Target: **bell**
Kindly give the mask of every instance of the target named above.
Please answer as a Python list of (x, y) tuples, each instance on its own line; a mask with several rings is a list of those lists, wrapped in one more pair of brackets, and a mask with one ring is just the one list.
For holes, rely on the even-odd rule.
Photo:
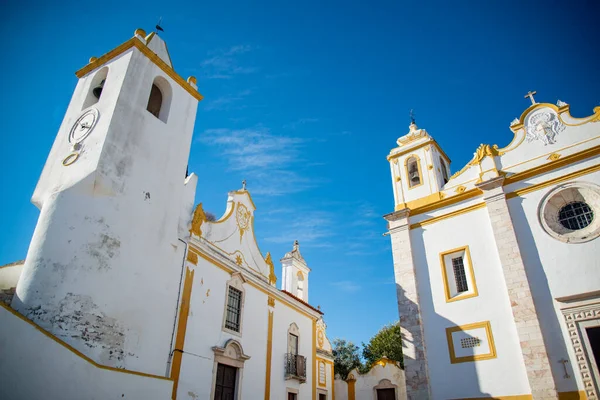
[(410, 174), (410, 178), (411, 182), (416, 183), (418, 183), (420, 181), (420, 177), (419, 176), (418, 171), (412, 171)]
[(103, 88), (105, 81), (106, 80), (102, 80), (98, 86), (93, 89), (93, 95), (98, 99), (100, 98)]

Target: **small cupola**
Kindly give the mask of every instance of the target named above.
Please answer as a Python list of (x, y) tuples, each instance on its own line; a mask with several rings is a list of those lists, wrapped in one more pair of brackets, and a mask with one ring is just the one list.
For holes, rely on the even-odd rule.
[(296, 240), (291, 251), (285, 254), (285, 256), (280, 260), (282, 264), (282, 290), (288, 292), (302, 300), (308, 303), (308, 276), (311, 270), (307, 266), (306, 262), (300, 252), (299, 246), (299, 242)]
[(437, 143), (425, 129), (419, 128), (413, 118), (409, 127), (409, 132), (397, 139), (397, 147), (392, 150), (387, 158), (390, 163), (393, 184), (396, 209), (403, 209), (409, 203), (440, 191), (449, 180), (450, 160)]

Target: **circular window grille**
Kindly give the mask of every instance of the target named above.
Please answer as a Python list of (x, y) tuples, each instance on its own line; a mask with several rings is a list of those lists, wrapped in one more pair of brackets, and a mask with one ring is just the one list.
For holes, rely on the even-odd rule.
[(594, 218), (600, 207), (600, 186), (588, 183), (573, 182), (554, 187), (542, 200), (539, 207), (539, 220), (546, 233), (560, 241), (568, 243), (582, 243), (592, 240), (600, 235), (600, 218)]
[(584, 202), (577, 201), (568, 204), (560, 209), (558, 219), (561, 224), (568, 229), (573, 230), (578, 230), (586, 228), (593, 220), (594, 214), (591, 208)]

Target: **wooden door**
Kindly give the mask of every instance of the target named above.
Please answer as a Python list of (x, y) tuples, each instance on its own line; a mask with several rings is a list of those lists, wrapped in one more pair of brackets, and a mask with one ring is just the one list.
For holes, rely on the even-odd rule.
[(377, 389), (377, 400), (395, 400), (395, 391), (394, 387), (389, 389)]
[(218, 364), (215, 391), (215, 396), (214, 400), (234, 400), (236, 386), (237, 368), (222, 364)]

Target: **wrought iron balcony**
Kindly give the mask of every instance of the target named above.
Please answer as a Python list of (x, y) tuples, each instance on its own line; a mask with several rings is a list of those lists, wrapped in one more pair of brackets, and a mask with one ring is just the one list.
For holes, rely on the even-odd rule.
[(286, 379), (296, 379), (302, 382), (306, 382), (306, 357), (299, 355), (288, 353), (285, 356), (285, 374)]

